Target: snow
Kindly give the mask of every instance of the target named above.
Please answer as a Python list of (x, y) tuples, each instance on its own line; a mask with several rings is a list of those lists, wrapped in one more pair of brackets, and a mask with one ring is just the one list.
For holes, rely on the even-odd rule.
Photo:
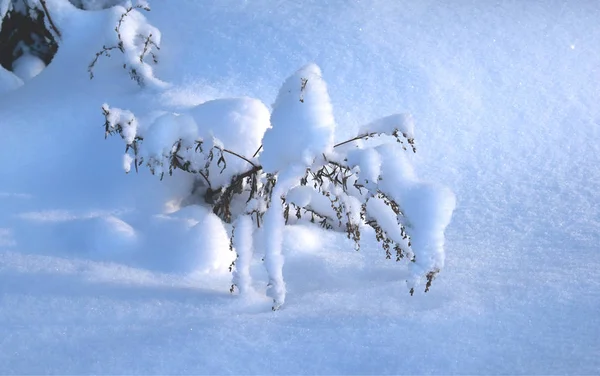
[(21, 79), (12, 72), (7, 70), (0, 66), (0, 94), (2, 94), (14, 90), (24, 84), (22, 79)]
[(118, 126), (122, 129), (121, 133), (123, 138), (127, 145), (131, 145), (133, 143), (136, 136), (138, 132), (138, 122), (134, 115), (131, 111), (118, 109), (111, 109), (106, 103), (102, 107), (103, 111), (108, 112), (107, 120), (109, 129), (116, 131)]
[[(379, 148), (382, 158), (381, 164), (383, 180), (380, 185), (382, 190), (390, 195), (396, 202), (400, 203), (403, 216), (400, 220), (405, 222), (416, 260), (410, 265), (413, 273), (409, 286), (414, 286), (420, 276), (429, 271), (441, 269), (444, 267), (445, 256), (444, 247), (444, 231), (450, 223), (456, 204), (456, 199), (452, 191), (445, 187), (438, 184), (422, 181), (418, 178), (408, 162), (406, 152), (400, 152), (389, 145), (384, 145)], [(402, 244), (402, 236), (399, 232), (392, 229), (396, 218), (389, 218), (394, 213), (382, 206), (382, 202), (379, 200), (372, 203), (379, 206), (374, 211), (369, 207), (368, 214), (387, 216), (386, 225), (391, 236), (395, 233), (395, 240)]]
[[(218, 99), (205, 102), (191, 109), (189, 113), (194, 119), (200, 130), (200, 135), (203, 140), (211, 141), (213, 139), (218, 141), (224, 148), (242, 156), (251, 161), (261, 145), (262, 138), (266, 130), (270, 125), (269, 119), (270, 113), (266, 106), (260, 101), (255, 98), (236, 98)], [(252, 166), (249, 162), (235, 155), (228, 154), (224, 156), (227, 164), (227, 169), (221, 173), (221, 168), (214, 164), (211, 173), (211, 180), (214, 188), (229, 184), (231, 177), (249, 170)], [(208, 144), (204, 149), (209, 149)]]
[[(113, 22), (120, 25), (117, 33), (112, 33), (118, 38), (108, 45), (116, 45), (121, 41), (124, 52), (122, 54), (124, 67), (125, 65), (134, 79), (134, 76), (139, 77), (140, 85), (156, 88), (163, 88), (166, 84), (154, 76), (153, 68), (148, 61), (152, 62), (152, 54), (157, 53), (161, 43), (161, 33), (157, 28), (149, 24), (144, 16), (141, 12), (136, 10), (126, 13), (127, 8), (118, 5), (112, 8)], [(125, 13), (128, 15), (119, 23)], [(143, 8), (145, 4), (138, 4), (138, 6)]]
[(286, 295), (286, 289), (283, 274), (283, 269), (284, 259), (282, 251), (283, 239), (283, 235), (285, 224), (282, 205), (277, 201), (284, 197), (286, 193), (299, 184), (301, 177), (305, 174), (305, 169), (300, 165), (296, 164), (288, 166), (282, 171), (278, 175), (277, 183), (273, 189), (271, 206), (267, 210), (264, 216), (264, 228), (263, 232), (265, 253), (264, 262), (268, 276), (267, 295), (273, 299), (273, 310), (276, 310), (284, 304)]
[[(597, 374), (600, 288), (598, 280), (600, 232), (600, 153), (599, 28), (600, 9), (594, 2), (418, 2), (377, 0), (370, 2), (317, 1), (283, 2), (276, 7), (269, 1), (150, 2), (153, 11), (143, 14), (162, 33), (160, 59), (151, 74), (173, 86), (141, 89), (128, 76), (119, 53), (100, 59), (92, 81), (86, 68), (102, 45), (114, 41), (115, 10), (87, 12), (75, 9), (65, 0), (46, 0), (64, 37), (56, 58), (35, 79), (4, 89), (4, 70), (0, 73), (0, 369), (7, 373), (250, 374), (555, 374)], [(360, 253), (344, 234), (307, 225), (284, 226), (278, 249), (286, 263), (272, 261), (285, 278), (285, 305), (275, 313), (265, 294), (269, 276), (264, 271), (264, 226), (255, 234), (254, 253), (248, 265), (254, 294), (229, 294), (232, 275), (227, 270), (236, 255), (229, 250), (229, 228), (200, 206), (164, 213), (164, 202), (178, 197), (192, 185), (181, 174), (161, 180), (144, 172), (123, 174), (123, 141), (103, 138), (101, 103), (131, 111), (142, 126), (152, 124), (151, 110), (193, 118), (193, 107), (214, 99), (248, 96), (272, 104), (286, 76), (311, 60), (321, 67), (336, 124), (332, 143), (345, 141), (373, 119), (399, 112), (412, 113), (417, 151), (355, 153), (359, 168), (378, 166), (376, 154), (381, 158), (381, 176), (388, 168), (401, 173), (379, 183), (402, 186), (403, 209), (422, 226), (428, 244), (414, 245), (432, 257), (422, 266), (445, 265), (426, 295), (418, 288), (412, 298), (405, 290), (411, 271), (385, 258), (371, 231), (365, 228)], [(285, 152), (325, 149), (331, 144), (327, 137), (322, 145), (270, 141)], [(456, 206), (444, 240), (445, 259), (438, 258), (439, 228), (446, 223), (455, 198)], [(289, 192), (306, 201), (309, 197), (299, 187)], [(429, 181), (449, 186), (451, 193)]]
[(250, 271), (250, 267), (252, 261), (254, 237), (253, 239), (254, 225), (252, 219), (249, 215), (241, 215), (234, 225), (234, 230), (233, 247), (237, 255), (233, 272), (233, 283), (239, 290), (241, 294), (248, 294), (252, 288), (252, 279)]
[(125, 5), (127, 2), (127, 0), (69, 0), (72, 4), (82, 9), (89, 10), (98, 10), (105, 9), (117, 5)]
[(314, 64), (309, 64), (299, 70), (285, 81), (281, 88), (274, 104), (271, 119), (272, 128), (265, 133), (263, 143), (264, 151), (260, 158), (261, 164), (266, 172), (279, 172), (301, 157), (306, 166), (310, 166), (316, 157), (322, 154), (331, 152), (333, 146), (335, 123), (333, 116), (333, 111), (325, 82), (324, 82), (320, 68)]
[(286, 201), (299, 207), (304, 207), (312, 209), (319, 213), (327, 216), (330, 218), (335, 218), (337, 213), (332, 209), (330, 200), (315, 190), (310, 186), (295, 186), (285, 195)]
[(403, 134), (405, 134), (407, 138), (414, 138), (414, 124), (412, 115), (408, 114), (393, 114), (359, 127), (359, 133), (371, 132), (375, 132), (391, 134), (396, 129)]
[(29, 80), (38, 75), (46, 66), (44, 62), (38, 57), (28, 53), (26, 53), (20, 57), (13, 63), (12, 70), (13, 73), (24, 81)]
[(372, 148), (368, 148), (366, 149), (356, 149), (349, 151), (346, 158), (349, 166), (353, 167), (358, 166), (361, 173), (362, 181), (359, 183), (367, 185), (374, 182), (377, 182), (381, 175), (381, 156), (378, 151)]
[[(205, 133), (204, 138), (211, 136), (217, 138), (228, 148), (251, 159), (261, 145), (262, 138), (266, 130), (270, 125), (269, 121), (270, 113), (266, 106), (261, 101), (251, 98), (230, 98), (208, 101), (193, 108), (190, 112), (199, 126)], [(240, 133), (248, 137), (239, 137)]]
[(0, 27), (4, 18), (4, 17), (9, 10), (11, 5), (11, 2), (8, 0), (4, 0), (0, 1), (0, 20)]

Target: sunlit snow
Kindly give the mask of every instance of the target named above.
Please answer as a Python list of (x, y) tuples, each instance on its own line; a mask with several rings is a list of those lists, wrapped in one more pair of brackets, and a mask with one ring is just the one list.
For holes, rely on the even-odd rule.
[[(87, 67), (105, 44), (115, 43), (114, 29), (123, 8), (100, 10), (96, 0), (79, 1), (91, 10), (77, 10), (66, 0), (46, 0), (64, 37), (53, 62), (27, 81), (0, 67), (0, 373), (15, 374), (305, 374), (596, 374), (600, 372), (600, 141), (600, 5), (593, 1), (489, 1), (318, 0), (275, 2), (266, 0), (150, 1), (151, 11), (136, 17), (123, 32), (153, 32), (161, 42), (158, 65), (134, 61), (142, 45), (129, 46), (133, 52), (99, 58), (92, 81)], [(258, 235), (257, 243), (277, 241), (284, 257), (285, 305), (275, 313), (266, 294), (268, 277), (259, 254), (238, 244), (242, 254), (240, 271), (234, 276), (227, 270), (235, 256), (229, 249), (229, 228), (204, 208), (192, 207), (174, 213), (179, 197), (193, 187), (193, 180), (181, 175), (159, 179), (145, 171), (124, 173), (124, 142), (104, 136), (103, 104), (141, 115), (141, 132), (196, 132), (182, 118), (200, 123), (212, 106), (229, 106), (266, 131), (267, 111), (273, 110), (282, 82), (310, 62), (319, 66), (326, 83), (336, 130), (333, 142), (342, 142), (372, 121), (394, 113), (411, 113), (417, 150), (406, 167), (402, 158), (386, 160), (365, 153), (354, 157), (374, 170), (403, 166), (405, 174), (389, 184), (406, 185), (401, 192), (417, 219), (438, 218), (424, 227), (432, 237), (423, 247), (444, 247), (446, 256), (432, 251), (445, 266), (428, 293), (407, 294), (406, 283), (411, 271), (386, 258), (370, 232), (359, 253), (345, 235), (305, 225), (285, 226), (281, 240)], [(240, 123), (228, 118), (205, 139), (226, 142)], [(142, 91), (121, 66), (133, 63), (149, 81)], [(238, 242), (248, 237), (247, 218), (240, 217)], [(455, 198), (456, 208), (442, 240), (434, 236), (449, 220)], [(233, 277), (248, 294), (229, 293)], [(299, 143), (292, 146), (312, 156), (311, 144)], [(260, 140), (247, 140), (246, 151), (254, 150)], [(298, 190), (294, 200), (313, 199)]]

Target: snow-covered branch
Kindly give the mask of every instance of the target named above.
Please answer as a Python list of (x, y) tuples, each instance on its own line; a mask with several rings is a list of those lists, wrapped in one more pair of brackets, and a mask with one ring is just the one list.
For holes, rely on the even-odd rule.
[(103, 56), (108, 58), (112, 57), (112, 53), (116, 51), (121, 52), (123, 59), (122, 67), (127, 70), (131, 79), (141, 86), (145, 86), (149, 84), (160, 84), (160, 81), (155, 78), (150, 63), (154, 64), (158, 63), (158, 58), (157, 51), (160, 50), (160, 42), (161, 36), (160, 31), (148, 23), (139, 10), (150, 11), (148, 4), (144, 1), (139, 1), (134, 5), (130, 5), (126, 7), (116, 6), (114, 12), (121, 12), (114, 29), (116, 38), (112, 43), (103, 45), (101, 49), (97, 52), (87, 68), (91, 79), (94, 79), (94, 69), (99, 59)]

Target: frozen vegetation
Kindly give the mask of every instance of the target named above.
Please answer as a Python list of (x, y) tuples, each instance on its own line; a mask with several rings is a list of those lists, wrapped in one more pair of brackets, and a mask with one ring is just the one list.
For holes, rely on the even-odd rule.
[[(334, 1), (274, 2), (263, 0), (137, 2), (110, 0), (0, 0), (0, 64), (0, 373), (207, 374), (594, 374), (600, 372), (600, 283), (597, 276), (600, 265), (600, 93), (599, 6), (591, 2), (482, 2)], [(39, 19), (44, 28), (34, 30), (31, 43), (17, 43), (5, 32), (29, 20)]]

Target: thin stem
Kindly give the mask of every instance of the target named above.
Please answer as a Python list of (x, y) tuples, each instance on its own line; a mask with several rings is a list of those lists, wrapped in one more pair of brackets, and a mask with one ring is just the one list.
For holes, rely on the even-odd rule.
[(46, 1), (44, 0), (40, 0), (40, 2), (43, 8), (45, 14), (48, 20), (51, 27), (58, 37), (59, 39), (62, 37), (60, 32), (54, 23), (51, 17), (47, 7), (46, 5)]
[(225, 149), (220, 149), (224, 152), (226, 152), (235, 156), (239, 157), (239, 158), (244, 160), (250, 164), (255, 168), (257, 167), (257, 165), (245, 157), (235, 152)]
[(260, 145), (260, 146), (253, 155), (252, 158), (255, 158), (259, 152), (260, 152), (263, 147), (263, 145)]
[(211, 185), (209, 179), (207, 177), (202, 171), (198, 170), (198, 172), (204, 179), (207, 183), (209, 188), (211, 188), (212, 190)]
[(361, 135), (360, 135), (348, 140), (342, 142), (334, 145), (334, 148), (344, 145), (348, 143), (362, 139), (373, 136), (376, 133), (366, 133)]

